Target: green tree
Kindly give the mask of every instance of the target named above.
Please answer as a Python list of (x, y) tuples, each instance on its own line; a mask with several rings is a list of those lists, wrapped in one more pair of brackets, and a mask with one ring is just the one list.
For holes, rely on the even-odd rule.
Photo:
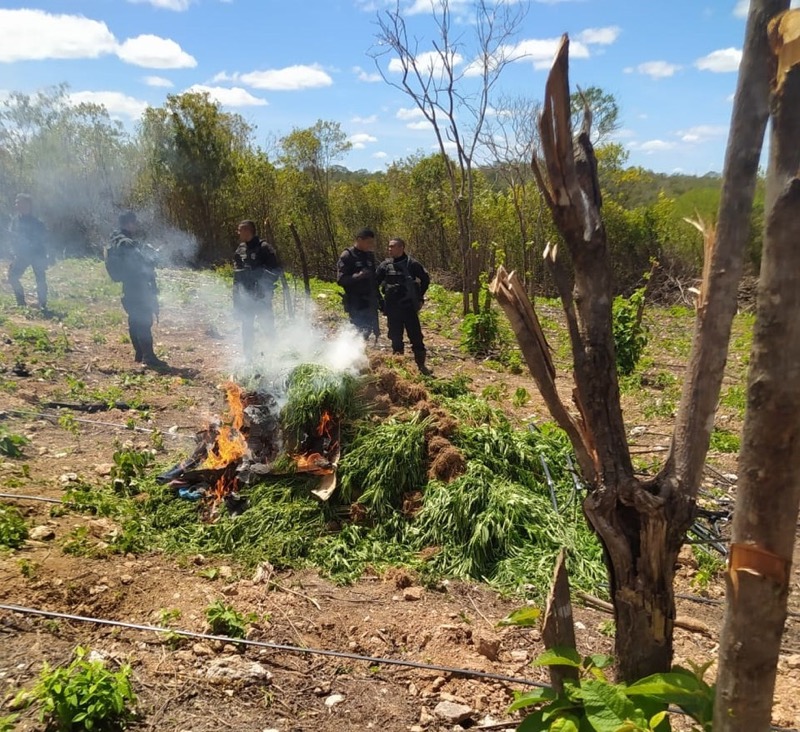
[(224, 241), (231, 227), (227, 196), (237, 182), (237, 156), (244, 156), (248, 151), (252, 130), (240, 115), (223, 112), (219, 104), (210, 100), (207, 93), (188, 93), (180, 95), (169, 95), (163, 107), (146, 109), (138, 137), (144, 160), (141, 182), (146, 196), (153, 199), (165, 221), (196, 236), (199, 244), (197, 258), (201, 261), (214, 261), (222, 257), (219, 242)]

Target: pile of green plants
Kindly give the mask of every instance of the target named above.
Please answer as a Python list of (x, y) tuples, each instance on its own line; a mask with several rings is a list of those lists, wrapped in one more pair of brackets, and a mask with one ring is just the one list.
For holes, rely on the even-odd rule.
[(363, 415), (364, 406), (359, 394), (360, 380), (349, 374), (335, 372), (323, 366), (311, 364), (303, 364), (292, 370), (287, 379), (287, 401), (281, 413), (281, 422), (284, 434), (290, 443), (297, 444), (302, 441), (308, 429), (318, 424), (323, 412), (327, 412), (337, 424), (350, 425), (354, 423)]
[(594, 591), (605, 577), (600, 547), (580, 512), (581, 497), (568, 461), (572, 450), (563, 432), (548, 424), (536, 429), (516, 429), (499, 409), (464, 389), (465, 383), (435, 382), (441, 396), (431, 395), (439, 415), (452, 415), (449, 439), (465, 458), (466, 471), (448, 483), (429, 478), (428, 442), (436, 435), (437, 419), (408, 410), (381, 422), (365, 414), (360, 402), (358, 379), (338, 379), (318, 367), (301, 368), (292, 374), (282, 420), (299, 437), (308, 424), (316, 424), (323, 409), (347, 421), (351, 434), (343, 443), (336, 493), (323, 503), (311, 494), (318, 480), (301, 474), (274, 476), (243, 490), (249, 505), (241, 515), (230, 515), (223, 505), (215, 521), (207, 521), (207, 507), (178, 498), (173, 490), (141, 475), (142, 465), (120, 457), (118, 467), (142, 495), (119, 489), (120, 475), (109, 489), (89, 491), (77, 486), (68, 494), (73, 508), (115, 518), (123, 528), (107, 550), (140, 552), (150, 549), (176, 554), (225, 555), (249, 568), (267, 560), (276, 568), (314, 566), (336, 581), (351, 582), (365, 572), (401, 565), (418, 572), (424, 582), (449, 577), (486, 581), (501, 590), (541, 597), (548, 588), (556, 555), (563, 546), (569, 549), (571, 580), (576, 587)]

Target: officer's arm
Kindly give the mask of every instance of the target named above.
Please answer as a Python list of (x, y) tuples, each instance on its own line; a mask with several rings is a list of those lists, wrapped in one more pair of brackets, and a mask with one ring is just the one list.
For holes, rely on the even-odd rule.
[(430, 276), (420, 262), (416, 262), (417, 265), (415, 275), (420, 283), (420, 296), (424, 297), (427, 290), (430, 284)]
[(337, 284), (342, 287), (347, 288), (359, 280), (354, 279), (355, 265), (355, 258), (346, 250), (340, 257), (337, 263)]

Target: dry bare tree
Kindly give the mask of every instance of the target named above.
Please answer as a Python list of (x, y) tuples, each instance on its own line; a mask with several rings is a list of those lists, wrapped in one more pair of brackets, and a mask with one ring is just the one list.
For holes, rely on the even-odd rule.
[[(479, 312), (479, 253), (473, 248), (473, 171), (481, 134), (490, 106), (491, 94), (504, 68), (520, 58), (510, 43), (526, 12), (525, 4), (475, 0), (469, 25), (471, 45), (463, 36), (453, 36), (453, 14), (449, 0), (430, 0), (435, 34), (430, 49), (421, 50), (419, 40), (410, 36), (398, 1), (394, 9), (378, 14), (378, 44), (373, 53), (377, 68), (386, 83), (407, 95), (434, 132), (440, 153), (446, 162), (450, 193), (456, 223), (459, 250), (463, 260), (463, 311)], [(462, 65), (468, 53), (473, 59)], [(387, 66), (380, 63), (390, 56)]]
[(748, 391), (728, 574), (727, 605), (721, 641), (714, 728), (720, 732), (765, 732), (769, 729), (778, 658), (785, 621), (800, 499), (800, 270), (800, 60), (800, 10), (791, 10), (773, 20), (769, 30), (773, 49), (770, 150), (766, 182), (765, 230), (748, 385)]
[[(661, 470), (651, 478), (634, 473), (621, 408), (612, 329), (612, 275), (608, 244), (601, 214), (602, 201), (591, 134), (591, 114), (587, 107), (578, 136), (573, 141), (568, 74), (568, 38), (563, 38), (547, 82), (543, 112), (539, 121), (543, 160), (533, 160), (534, 171), (565, 245), (546, 249), (546, 259), (562, 301), (572, 348), (575, 414), (571, 414), (556, 388), (556, 373), (535, 312), (516, 276), (500, 270), (491, 288), (510, 319), (531, 372), (555, 420), (568, 432), (589, 491), (583, 509), (603, 545), (616, 621), (615, 649), (620, 678), (630, 681), (671, 667), (675, 610), (673, 583), (675, 561), (694, 516), (696, 498), (709, 445), (733, 320), (768, 109), (771, 56), (766, 32), (769, 20), (788, 7), (788, 0), (752, 0), (726, 155), (718, 224), (701, 288), (692, 347), (668, 456)], [(571, 259), (572, 270), (565, 265), (564, 253)]]

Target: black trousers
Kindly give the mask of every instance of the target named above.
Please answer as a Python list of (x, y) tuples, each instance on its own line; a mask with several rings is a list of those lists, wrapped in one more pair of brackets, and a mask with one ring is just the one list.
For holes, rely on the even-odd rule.
[(8, 280), (16, 297), (17, 305), (25, 306), (25, 294), (20, 280), (29, 265), (33, 270), (36, 281), (37, 297), (40, 307), (46, 307), (48, 294), (46, 278), (46, 261), (39, 257), (35, 258), (22, 254), (16, 254), (11, 263), (8, 270)]
[(236, 318), (240, 321), (242, 334), (243, 351), (246, 358), (252, 358), (256, 337), (256, 317), (258, 317), (259, 330), (264, 338), (271, 338), (274, 334), (274, 317), (272, 299), (272, 292), (258, 297), (234, 291), (234, 310)]
[(348, 312), (350, 322), (359, 332), (366, 340), (373, 335), (377, 338), (380, 333), (378, 311), (376, 306), (371, 306), (366, 308), (356, 309), (351, 308)]
[(146, 300), (125, 296), (121, 299), (123, 307), (128, 315), (129, 336), (135, 352), (135, 360), (138, 362), (155, 356), (153, 346), (152, 327), (156, 310), (153, 303)]
[(386, 310), (388, 330), (388, 336), (391, 342), (393, 352), (397, 354), (404, 354), (404, 331), (408, 336), (415, 357), (424, 357), (426, 352), (418, 312), (412, 305), (402, 306), (391, 306), (387, 303)]

